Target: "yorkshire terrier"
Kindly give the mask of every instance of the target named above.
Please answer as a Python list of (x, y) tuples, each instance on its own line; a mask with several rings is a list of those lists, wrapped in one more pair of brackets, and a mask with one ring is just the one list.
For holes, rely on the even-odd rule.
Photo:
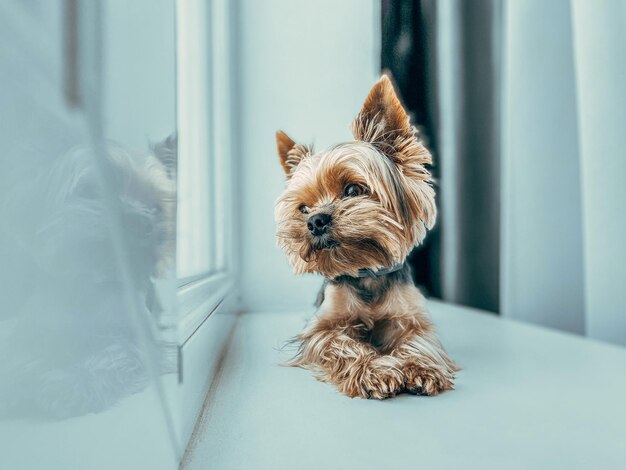
[(425, 299), (413, 282), (410, 267), (406, 260), (409, 252), (423, 240), (436, 218), (435, 194), (428, 166), (432, 163), (431, 155), (419, 139), (387, 76), (383, 75), (371, 90), (352, 126), (354, 141), (337, 145), (325, 151), (316, 152), (309, 146), (298, 144), (280, 130), (276, 134), (278, 154), (287, 179), (286, 188), (276, 203), (277, 238), (296, 273), (320, 273), (326, 278), (316, 304), (318, 310), (315, 318), (295, 340), (299, 350), (289, 364), (312, 370), (319, 380), (335, 385), (340, 392), (350, 397), (385, 399), (402, 392), (424, 395), (434, 395), (453, 388), (457, 367), (439, 342), (425, 308)]

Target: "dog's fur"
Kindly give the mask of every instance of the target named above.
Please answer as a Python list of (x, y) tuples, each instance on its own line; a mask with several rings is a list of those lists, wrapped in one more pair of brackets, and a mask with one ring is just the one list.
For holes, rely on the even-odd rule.
[[(387, 76), (383, 75), (370, 92), (352, 127), (355, 141), (338, 145), (326, 151), (315, 153), (312, 148), (296, 143), (280, 130), (276, 135), (279, 158), (287, 177), (286, 189), (276, 203), (277, 239), (297, 273), (321, 273), (326, 279), (318, 303), (318, 315), (296, 340), (298, 351), (290, 364), (312, 370), (320, 380), (333, 384), (347, 396), (383, 399), (404, 391), (417, 394), (433, 395), (453, 388), (454, 375), (458, 369), (439, 343), (425, 309), (423, 297), (413, 282), (406, 258), (411, 250), (422, 241), (435, 222), (436, 212), (431, 176), (427, 166), (432, 162), (430, 154), (420, 141)], [(317, 214), (328, 214), (331, 218), (325, 233), (315, 236), (306, 224)], [(359, 270), (368, 269), (375, 271), (393, 266), (403, 262), (403, 269), (379, 276), (359, 277)]]

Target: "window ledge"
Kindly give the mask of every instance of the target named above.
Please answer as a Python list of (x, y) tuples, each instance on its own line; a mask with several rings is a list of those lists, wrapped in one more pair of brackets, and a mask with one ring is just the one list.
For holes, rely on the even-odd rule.
[(385, 401), (350, 399), (339, 394), (331, 386), (315, 381), (307, 371), (277, 365), (290, 354), (279, 350), (285, 341), (300, 331), (308, 314), (250, 313), (241, 314), (216, 383), (212, 385), (185, 461), (186, 469), (214, 468), (299, 469), (339, 468), (345, 469), (416, 468), (563, 468), (620, 468), (626, 458), (626, 408), (624, 402), (626, 350), (615, 346), (450, 305), (430, 302), (429, 306), (442, 341), (453, 358), (463, 367), (456, 380), (456, 390), (434, 397), (401, 396)]

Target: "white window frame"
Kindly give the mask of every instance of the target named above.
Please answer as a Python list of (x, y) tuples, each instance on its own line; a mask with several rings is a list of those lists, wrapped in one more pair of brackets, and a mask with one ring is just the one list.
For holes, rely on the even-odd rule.
[[(179, 158), (208, 158), (209, 180), (209, 224), (210, 234), (208, 251), (209, 255), (209, 267), (204, 273), (177, 280), (178, 314), (178, 343), (181, 348), (206, 322), (209, 317), (220, 309), (229, 294), (234, 295), (237, 263), (235, 248), (237, 244), (235, 225), (233, 188), (234, 166), (232, 130), (232, 43), (230, 39), (232, 19), (232, 3), (227, 0), (178, 0), (176, 8), (177, 26), (177, 95), (178, 107), (177, 120), (179, 132)], [(207, 87), (199, 92), (193, 85), (193, 81)], [(194, 133), (207, 132), (206, 137), (198, 139)], [(189, 48), (193, 48), (193, 54), (189, 54)], [(200, 98), (201, 104), (193, 103)]]

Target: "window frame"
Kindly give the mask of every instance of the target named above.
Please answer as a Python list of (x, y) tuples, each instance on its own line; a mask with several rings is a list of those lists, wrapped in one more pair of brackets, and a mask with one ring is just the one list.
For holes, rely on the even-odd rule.
[[(180, 106), (177, 110), (177, 122), (179, 130), (179, 138), (185, 138), (185, 133), (192, 129), (182, 129), (181, 125), (205, 123), (207, 128), (206, 148), (192, 148), (197, 154), (190, 158), (208, 158), (209, 210), (208, 218), (210, 237), (208, 250), (209, 258), (208, 269), (199, 274), (177, 279), (177, 331), (179, 355), (185, 345), (206, 323), (210, 316), (227, 307), (232, 309), (232, 302), (223, 302), (228, 296), (235, 296), (237, 267), (236, 250), (237, 242), (234, 213), (234, 185), (235, 163), (232, 133), (233, 125), (232, 106), (233, 60), (231, 35), (233, 18), (232, 2), (225, 0), (178, 0), (176, 4), (177, 102), (183, 99), (196, 99), (193, 89), (185, 89), (181, 74), (197, 73), (205, 77), (208, 85), (206, 106), (194, 106), (191, 114), (182, 117)], [(197, 65), (184, 70), (189, 64), (181, 60), (181, 48), (198, 38), (205, 43), (194, 49), (202, 55), (190, 61)], [(190, 18), (198, 8), (201, 12), (200, 18)], [(201, 71), (197, 66), (208, 63), (208, 70)], [(191, 22), (197, 29), (189, 27)]]

